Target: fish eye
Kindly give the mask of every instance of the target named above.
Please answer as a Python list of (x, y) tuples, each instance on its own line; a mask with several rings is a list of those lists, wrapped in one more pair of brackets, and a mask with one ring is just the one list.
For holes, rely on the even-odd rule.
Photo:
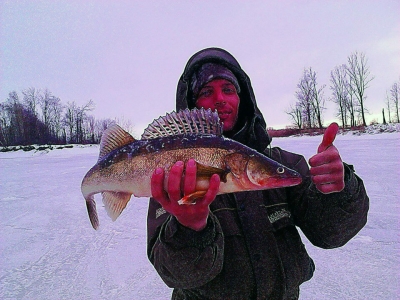
[(283, 174), (285, 171), (283, 167), (278, 167), (276, 171), (277, 171), (278, 174)]

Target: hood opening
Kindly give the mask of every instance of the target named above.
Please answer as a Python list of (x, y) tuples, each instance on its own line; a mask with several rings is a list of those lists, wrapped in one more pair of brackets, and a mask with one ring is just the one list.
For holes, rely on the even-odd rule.
[(260, 110), (258, 109), (254, 93), (252, 88), (250, 79), (241, 67), (238, 62), (230, 53), (223, 49), (219, 48), (206, 48), (194, 54), (188, 61), (182, 75), (179, 80), (177, 89), (176, 100), (176, 109), (180, 110), (188, 108), (191, 109), (189, 99), (192, 99), (193, 95), (190, 89), (192, 74), (202, 65), (209, 62), (223, 65), (231, 71), (237, 77), (241, 92), (238, 94), (240, 98), (238, 121), (232, 132), (225, 132), (224, 135), (240, 142), (260, 152), (264, 151), (270, 143), (271, 139), (266, 130), (266, 123)]

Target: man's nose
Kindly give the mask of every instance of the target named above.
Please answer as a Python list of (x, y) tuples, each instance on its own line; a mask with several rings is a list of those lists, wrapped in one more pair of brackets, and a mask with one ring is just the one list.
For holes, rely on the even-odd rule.
[(225, 105), (227, 103), (224, 100), (224, 96), (222, 92), (223, 91), (218, 91), (216, 94), (214, 101), (215, 108), (216, 107), (220, 107)]

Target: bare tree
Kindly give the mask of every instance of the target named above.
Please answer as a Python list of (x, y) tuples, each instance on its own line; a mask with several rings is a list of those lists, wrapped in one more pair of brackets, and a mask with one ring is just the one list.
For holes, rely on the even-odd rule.
[(6, 111), (7, 111), (10, 124), (9, 129), (9, 137), (13, 144), (23, 144), (24, 138), (24, 127), (23, 123), (24, 119), (23, 107), (19, 100), (18, 92), (12, 90), (9, 94), (5, 107)]
[(400, 87), (400, 83), (397, 83), (397, 82), (393, 84), (390, 91), (391, 95), (391, 99), (393, 104), (394, 111), (396, 116), (396, 122), (399, 123), (400, 123), (399, 110), (399, 101)]
[(390, 98), (387, 90), (386, 93), (386, 103), (385, 101), (387, 112), (388, 110), (388, 123), (391, 123), (391, 103)]
[(22, 91), (23, 97), (23, 101), (28, 108), (33, 114), (37, 115), (37, 107), (38, 107), (41, 100), (41, 93), (40, 89), (37, 89), (33, 87), (31, 87)]
[(62, 119), (62, 115), (64, 108), (64, 107), (61, 103), (61, 99), (57, 97), (53, 97), (51, 102), (50, 103), (51, 120), (50, 121), (51, 128), (51, 132), (56, 136), (59, 141), (64, 143), (64, 137), (62, 137), (63, 128)]
[(352, 80), (353, 79), (349, 78), (349, 84), (347, 85), (348, 97), (346, 104), (346, 108), (348, 113), (348, 116), (350, 120), (350, 126), (353, 127), (357, 125), (356, 114), (356, 113), (360, 111), (359, 108), (359, 104), (358, 106), (356, 99), (355, 101), (355, 96), (351, 87), (352, 87), (352, 83), (351, 85)]
[(298, 100), (298, 106), (301, 107), (302, 117), (303, 121), (302, 123), (308, 128), (314, 127), (313, 126), (313, 116), (312, 111), (313, 113), (311, 102), (312, 101), (311, 88), (309, 77), (307, 71), (308, 70), (304, 70), (303, 75), (300, 80), (297, 86), (298, 90), (296, 92), (296, 97)]
[[(4, 146), (15, 145), (24, 145), (36, 143), (40, 144), (49, 143), (66, 143), (68, 137), (68, 141), (77, 143), (96, 142), (100, 141), (100, 136), (96, 130), (97, 121), (88, 113), (94, 109), (94, 102), (91, 100), (82, 106), (77, 106), (75, 102), (67, 103), (66, 107), (61, 103), (61, 99), (55, 96), (47, 89), (41, 91), (32, 87), (22, 91), (23, 97), (23, 102), (21, 102), (18, 93), (15, 91), (10, 92), (8, 97), (4, 103), (0, 103), (0, 145)], [(128, 120), (125, 125), (131, 126)]]
[(333, 101), (338, 105), (338, 111), (337, 115), (341, 118), (343, 128), (347, 127), (347, 121), (348, 117), (347, 116), (349, 101), (349, 82), (347, 76), (347, 69), (345, 65), (341, 65), (336, 67), (331, 73), (331, 79), (330, 77), (331, 84), (330, 88), (332, 92), (333, 97)]
[(318, 123), (318, 128), (323, 128), (322, 111), (324, 108), (325, 100), (323, 91), (325, 87), (325, 85), (323, 85), (319, 88), (317, 87), (317, 83), (316, 72), (313, 72), (310, 67), (310, 71), (312, 82), (312, 93), (313, 99), (312, 104), (314, 111), (315, 116)]
[(10, 120), (8, 115), (6, 106), (4, 103), (0, 103), (0, 144), (1, 146), (5, 146), (10, 144), (10, 138), (8, 133), (8, 129), (10, 125)]
[(293, 108), (292, 104), (286, 112), (291, 118), (293, 122), (294, 125), (300, 129), (301, 129), (303, 125), (302, 110), (302, 109), (299, 103), (296, 103), (294, 107)]
[(76, 107), (77, 107), (75, 102), (67, 102), (67, 104), (65, 108), (65, 112), (63, 120), (64, 124), (67, 128), (68, 132), (67, 141), (71, 143), (75, 141), (75, 135), (74, 130), (76, 115)]
[(88, 112), (94, 110), (94, 104), (92, 99), (85, 104), (81, 107), (77, 106), (75, 102), (68, 102), (66, 108), (64, 116), (64, 123), (68, 130), (69, 135), (68, 138), (69, 141), (75, 143), (81, 143), (86, 142), (92, 138), (92, 136), (87, 136), (88, 131), (90, 131), (90, 126), (86, 126), (85, 122), (87, 122), (89, 117)]
[(93, 110), (94, 108), (94, 102), (91, 100), (81, 107), (77, 108), (76, 128), (77, 136), (77, 141), (78, 143), (82, 143), (86, 141), (87, 140), (85, 129), (84, 122), (87, 121), (88, 116), (88, 112)]
[(40, 98), (39, 104), (41, 108), (42, 121), (45, 126), (45, 132), (42, 134), (46, 137), (44, 139), (49, 142), (58, 142), (61, 129), (61, 118), (63, 107), (61, 104), (61, 99), (53, 95), (48, 89), (45, 89)]
[(39, 103), (40, 103), (41, 110), (42, 116), (42, 120), (48, 130), (50, 128), (51, 112), (51, 103), (53, 99), (54, 96), (52, 94), (48, 89), (45, 89), (42, 95)]
[(40, 90), (31, 87), (22, 91), (23, 97), (23, 101), (32, 117), (30, 118), (29, 123), (30, 123), (27, 129), (32, 142), (36, 143), (40, 143), (40, 135), (41, 131), (39, 129), (40, 125), (41, 125), (38, 119), (38, 114), (37, 109), (39, 105), (41, 99)]
[(361, 117), (363, 125), (366, 126), (365, 113), (366, 109), (365, 104), (366, 95), (365, 97), (365, 91), (369, 84), (373, 78), (370, 74), (369, 68), (367, 65), (367, 60), (364, 53), (355, 52), (351, 54), (348, 58), (348, 62), (347, 71), (350, 78), (350, 86), (352, 93), (356, 96), (360, 109)]
[(384, 107), (382, 110), (383, 124), (385, 124), (386, 126), (387, 122), (386, 121)]
[(301, 78), (297, 86), (296, 97), (300, 106), (302, 107), (303, 119), (303, 124), (305, 123), (308, 128), (317, 127), (322, 128), (322, 112), (324, 103), (323, 90), (325, 86), (318, 88), (316, 73), (311, 68), (305, 69)]
[(36, 118), (35, 114), (28, 107), (24, 105), (20, 102), (18, 93), (14, 91), (8, 94), (9, 96), (5, 103), (1, 105), (1, 127), (2, 144), (9, 145), (22, 145), (36, 143), (38, 140), (38, 135), (33, 134), (35, 131), (32, 132), (32, 128), (33, 124), (36, 124), (35, 118)]

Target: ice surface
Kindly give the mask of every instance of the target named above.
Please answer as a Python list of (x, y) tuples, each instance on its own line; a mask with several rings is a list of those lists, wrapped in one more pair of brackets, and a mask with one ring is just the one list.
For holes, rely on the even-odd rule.
[[(43, 152), (16, 152), (0, 153), (0, 299), (170, 299), (171, 291), (161, 280), (146, 257), (146, 230), (147, 198), (133, 198), (116, 222), (111, 222), (97, 197), (97, 203), (100, 221), (100, 229), (96, 231), (91, 227), (80, 190), (80, 183), (87, 170), (97, 161), (98, 147), (94, 146)], [(355, 166), (356, 171), (364, 180), (371, 202), (368, 224), (356, 237), (342, 248), (331, 250), (324, 250), (314, 247), (304, 238), (305, 245), (316, 264), (316, 272), (312, 279), (301, 286), (300, 299), (398, 299), (400, 295), (398, 285), (400, 277), (400, 238), (399, 234), (400, 180), (400, 133), (384, 133), (373, 135), (339, 135), (335, 141), (344, 161)], [(303, 137), (279, 138), (273, 139), (273, 145), (301, 154), (309, 159), (315, 152), (322, 137)]]
[[(400, 295), (399, 283), (400, 279), (400, 226), (399, 222), (400, 210), (400, 133), (369, 134), (356, 136), (349, 133), (345, 135), (338, 135), (334, 143), (341, 153), (343, 161), (353, 165), (357, 173), (364, 181), (370, 200), (370, 210), (367, 224), (360, 233), (343, 247), (331, 250), (325, 250), (317, 248), (303, 238), (309, 253), (314, 259), (316, 266), (316, 271), (313, 278), (301, 286), (301, 299), (399, 299)], [(273, 145), (287, 150), (303, 154), (306, 158), (310, 158), (316, 150), (321, 137), (297, 137), (278, 139), (273, 139)]]

